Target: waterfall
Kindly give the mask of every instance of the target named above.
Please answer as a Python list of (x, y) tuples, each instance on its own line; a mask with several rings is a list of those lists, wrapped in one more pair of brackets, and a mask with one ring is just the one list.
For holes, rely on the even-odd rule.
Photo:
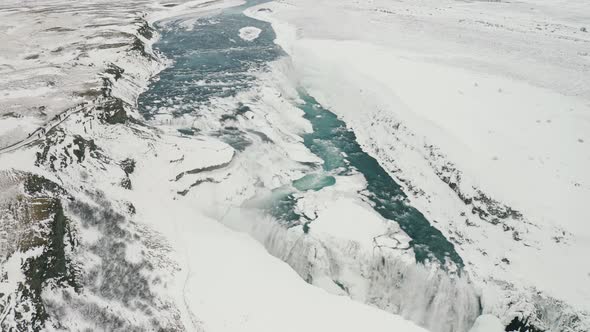
[(434, 332), (453, 332), (468, 331), (481, 312), (480, 298), (476, 289), (466, 273), (448, 272), (437, 265), (416, 263), (412, 249), (399, 250), (381, 247), (368, 251), (356, 241), (343, 241), (324, 236), (315, 236), (312, 231), (306, 234), (301, 226), (287, 228), (279, 224), (272, 218), (263, 216), (250, 210), (235, 209), (222, 221), (231, 227), (248, 233), (265, 246), (269, 253), (287, 263), (307, 282), (336, 294), (349, 296), (354, 300), (372, 305), (386, 311), (400, 315)]

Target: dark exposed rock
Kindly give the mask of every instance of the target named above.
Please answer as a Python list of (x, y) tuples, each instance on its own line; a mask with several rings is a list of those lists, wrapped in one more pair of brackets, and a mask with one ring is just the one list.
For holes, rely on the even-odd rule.
[(141, 36), (149, 40), (153, 38), (154, 34), (154, 30), (146, 21), (143, 21), (137, 31), (138, 37), (134, 37), (130, 50), (139, 52), (142, 56), (146, 57), (153, 58), (153, 55), (146, 52), (145, 44), (138, 36)]
[(41, 151), (36, 151), (36, 158), (35, 165), (38, 166), (46, 164), (48, 160), (51, 164), (50, 169), (55, 170), (52, 159), (57, 157), (51, 154), (51, 150), (57, 145), (64, 141), (65, 137), (63, 130), (56, 128), (48, 132), (45, 136), (45, 140), (41, 144)]
[(121, 168), (122, 168), (126, 175), (132, 174), (134, 172), (136, 164), (134, 159), (128, 158), (127, 158), (120, 163)]
[(522, 320), (518, 317), (514, 317), (514, 319), (506, 326), (505, 331), (508, 332), (544, 332), (544, 330), (538, 329), (535, 327), (530, 325), (528, 321), (529, 319), (527, 318), (523, 320)]
[(230, 161), (222, 164), (209, 166), (200, 168), (193, 169), (185, 172), (180, 173), (175, 177), (175, 181), (177, 181), (181, 179), (185, 174), (198, 174), (198, 173), (211, 171), (224, 168), (230, 164), (231, 160)]
[(64, 195), (67, 193), (62, 187), (55, 183), (45, 178), (45, 177), (34, 174), (29, 174), (25, 177), (24, 184), (25, 192), (31, 195), (37, 196), (46, 193), (52, 193)]
[[(435, 172), (440, 179), (449, 186), (466, 205), (471, 206), (471, 213), (480, 217), (479, 218), (494, 225), (502, 224), (505, 231), (514, 231), (514, 227), (507, 224), (510, 220), (524, 220), (522, 213), (490, 197), (478, 188), (473, 188), (476, 194), (466, 194), (461, 187), (461, 178), (462, 174), (451, 162), (446, 162), (440, 167), (431, 162)], [(435, 147), (431, 145), (424, 147), (430, 151), (431, 160), (444, 160), (444, 156), (437, 152)], [(518, 241), (520, 240), (519, 232), (513, 233), (513, 238)]]
[[(19, 173), (15, 176), (23, 182), (23, 195), (16, 198), (13, 208), (9, 208), (6, 212), (10, 214), (6, 220), (12, 220), (15, 244), (10, 251), (5, 252), (9, 257), (16, 249), (24, 254), (33, 250), (40, 254), (26, 255), (21, 262), (21, 269), (25, 279), (18, 283), (14, 293), (8, 294), (0, 294), (0, 306), (5, 313), (10, 315), (14, 325), (20, 331), (37, 331), (44, 330), (49, 317), (43, 293), (45, 289), (70, 288), (74, 293), (82, 291), (79, 266), (72, 261), (72, 254), (78, 249), (78, 241), (73, 231), (70, 219), (66, 215), (62, 204), (64, 199), (73, 200), (60, 185), (44, 177), (28, 173)], [(1, 330), (7, 330), (3, 320), (0, 324)], [(9, 304), (11, 298), (17, 301)], [(8, 309), (5, 305), (11, 305)]]
[(65, 251), (66, 246), (74, 246), (76, 243), (71, 234), (69, 225), (69, 221), (65, 216), (61, 203), (59, 199), (52, 199), (47, 207), (54, 216), (51, 222), (45, 238), (43, 253), (39, 256), (28, 259), (23, 265), (23, 270), (26, 277), (26, 284), (19, 286), (23, 296), (31, 298), (35, 306), (33, 316), (31, 323), (34, 328), (41, 328), (49, 316), (42, 299), (42, 292), (43, 288), (46, 283), (51, 283), (59, 287), (71, 286), (77, 293), (82, 289), (77, 280), (79, 272), (66, 255)]
[(251, 111), (250, 107), (246, 106), (247, 105), (240, 104), (236, 111), (236, 114), (242, 115), (250, 111)]
[(120, 184), (122, 185), (120, 186), (126, 189), (131, 190), (132, 188), (131, 180), (127, 177), (126, 177), (122, 179)]
[(136, 214), (136, 210), (135, 206), (131, 203), (129, 203), (127, 204), (128, 208), (128, 212), (132, 215)]
[(176, 130), (178, 131), (178, 132), (184, 135), (194, 136), (195, 134), (199, 132), (199, 130), (194, 128), (180, 128)]
[(148, 40), (153, 38), (154, 30), (152, 27), (150, 27), (148, 23), (144, 21), (143, 23), (137, 31), (138, 33), (139, 34)]
[(86, 157), (86, 154), (89, 153), (93, 152), (97, 150), (97, 147), (93, 140), (87, 140), (83, 138), (80, 136), (76, 135), (74, 138), (74, 143), (78, 148), (73, 150), (73, 152), (77, 159), (78, 164), (79, 163), (83, 162)]
[(97, 106), (96, 109), (103, 112), (100, 116), (104, 121), (110, 124), (121, 124), (125, 123), (129, 119), (126, 112), (125, 107), (126, 103), (122, 99), (110, 97), (100, 106)]
[(220, 121), (223, 122), (232, 120), (235, 121), (237, 120), (237, 117), (235, 115), (231, 114), (224, 114), (220, 117)]
[(106, 122), (110, 124), (124, 124), (128, 119), (128, 117), (126, 111), (122, 108), (118, 109), (114, 112), (115, 113), (110, 114), (106, 117), (105, 118)]
[(343, 284), (340, 282), (336, 280), (333, 280), (334, 283), (342, 290), (348, 294), (349, 294), (349, 291), (347, 287)]
[(107, 49), (120, 48), (127, 47), (128, 45), (128, 43), (109, 43), (105, 44), (101, 44), (95, 47), (98, 49)]
[(115, 81), (119, 80), (124, 72), (124, 69), (116, 65), (112, 64), (110, 64), (105, 71), (105, 73), (106, 73), (113, 76), (115, 80)]
[(36, 152), (36, 157), (35, 166), (45, 166), (54, 171), (66, 168), (75, 161), (80, 164), (85, 162), (89, 156), (99, 161), (109, 163), (93, 140), (85, 138), (79, 135), (74, 135), (71, 143), (68, 143), (66, 134), (61, 127), (55, 127), (45, 136), (45, 140), (40, 143), (40, 150)]
[(75, 30), (71, 28), (59, 27), (54, 27), (50, 28), (47, 29), (43, 31), (47, 32), (66, 32), (75, 31)]
[(178, 191), (177, 193), (182, 196), (184, 196), (189, 192), (191, 188), (198, 186), (203, 183), (219, 183), (219, 182), (212, 178), (208, 177), (208, 178), (198, 180), (193, 183), (186, 189), (182, 191)]
[(310, 223), (309, 222), (305, 222), (307, 223), (304, 223), (302, 227), (303, 227), (303, 230), (304, 234), (308, 234), (310, 229), (310, 225), (309, 227)]
[(146, 52), (145, 45), (143, 41), (137, 37), (135, 37), (130, 49), (130, 50), (139, 52), (142, 56), (147, 57), (151, 57), (151, 55)]

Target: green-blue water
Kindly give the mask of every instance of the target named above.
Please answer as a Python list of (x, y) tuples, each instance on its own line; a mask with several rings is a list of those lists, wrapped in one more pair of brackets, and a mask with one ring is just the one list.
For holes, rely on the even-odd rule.
[(325, 187), (334, 185), (336, 183), (336, 179), (330, 175), (319, 173), (310, 173), (299, 179), (293, 181), (292, 185), (297, 189), (301, 191), (312, 190), (316, 191), (320, 190)]
[(363, 174), (367, 182), (367, 196), (374, 204), (374, 209), (384, 218), (398, 222), (400, 226), (412, 239), (411, 244), (414, 249), (417, 261), (421, 262), (433, 257), (444, 263), (446, 256), (461, 267), (462, 260), (455, 250), (453, 244), (448, 241), (441, 232), (432, 226), (421, 212), (411, 206), (407, 202), (407, 197), (401, 188), (373, 157), (363, 151), (357, 141), (354, 132), (348, 129), (345, 123), (334, 114), (325, 109), (312, 97), (301, 91), (300, 95), (305, 102), (299, 107), (305, 112), (305, 117), (313, 124), (313, 131), (303, 136), (305, 145), (314, 153), (325, 161), (323, 168), (327, 171), (335, 171), (339, 174), (344, 175), (354, 169)]
[[(177, 106), (172, 112), (176, 116), (194, 112), (207, 106), (213, 97), (228, 97), (252, 86), (254, 79), (252, 72), (262, 68), (267, 63), (285, 54), (273, 41), (276, 36), (270, 24), (247, 17), (242, 12), (247, 6), (225, 9), (221, 14), (199, 19), (191, 30), (181, 26), (183, 19), (156, 25), (161, 33), (161, 40), (154, 46), (168, 58), (174, 61), (174, 65), (161, 72), (156, 81), (152, 82), (148, 91), (139, 97), (139, 106), (145, 117), (150, 118), (157, 114), (160, 107)], [(242, 40), (239, 36), (239, 29), (248, 26), (256, 27), (262, 30), (258, 38), (252, 41)], [(247, 5), (252, 5), (257, 2), (252, 1)]]
[[(245, 6), (225, 10), (216, 16), (200, 18), (191, 30), (180, 28), (181, 20), (161, 27), (162, 39), (155, 45), (158, 50), (174, 61), (174, 65), (160, 73), (158, 80), (153, 81), (148, 91), (141, 95), (139, 101), (140, 109), (146, 118), (150, 118), (161, 112), (167, 112), (178, 117), (185, 113), (196, 115), (207, 110), (214, 98), (230, 97), (256, 84), (253, 72), (265, 69), (266, 63), (286, 55), (273, 41), (276, 36), (268, 23), (255, 20), (242, 14)], [(447, 258), (462, 267), (462, 261), (451, 243), (417, 210), (407, 203), (407, 197), (399, 186), (375, 160), (361, 149), (353, 132), (334, 114), (325, 109), (302, 90), (300, 94), (305, 103), (298, 105), (305, 113), (305, 117), (313, 125), (313, 132), (302, 136), (305, 145), (324, 161), (322, 169), (309, 165), (309, 173), (293, 182), (290, 190), (281, 189), (273, 191), (273, 201), (268, 211), (281, 222), (298, 223), (302, 217), (295, 212), (296, 199), (292, 190), (304, 195), (307, 190), (318, 191), (337, 182), (335, 175), (344, 176), (355, 171), (363, 174), (367, 181), (366, 195), (374, 204), (374, 209), (385, 218), (399, 223), (401, 227), (411, 238), (417, 261), (421, 262), (434, 259), (444, 263)], [(226, 127), (222, 130), (205, 134), (217, 137), (231, 145), (240, 153), (248, 154), (248, 147), (255, 142), (254, 136), (261, 138), (266, 145), (274, 143), (261, 132), (231, 127)], [(250, 42), (238, 38), (239, 29), (247, 26), (253, 26), (263, 30), (258, 38)], [(230, 118), (244, 112), (243, 106), (224, 116)], [(190, 129), (182, 128), (183, 134), (195, 134)]]

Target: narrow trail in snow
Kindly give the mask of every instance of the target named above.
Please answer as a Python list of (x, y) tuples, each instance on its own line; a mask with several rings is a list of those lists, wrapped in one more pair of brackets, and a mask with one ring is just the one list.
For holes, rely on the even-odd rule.
[(91, 108), (83, 105), (80, 105), (65, 111), (57, 115), (51, 120), (47, 122), (34, 131), (29, 133), (28, 137), (20, 141), (14, 143), (6, 147), (0, 148), (0, 154), (12, 152), (35, 143), (42, 140), (50, 131), (58, 126), (62, 123), (73, 114), (86, 110)]

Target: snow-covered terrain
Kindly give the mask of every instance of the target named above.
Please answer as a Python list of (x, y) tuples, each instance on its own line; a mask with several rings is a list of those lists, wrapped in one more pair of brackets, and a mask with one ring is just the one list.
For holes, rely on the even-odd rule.
[(0, 325), (3, 330), (339, 331), (525, 331), (587, 331), (590, 327), (590, 230), (585, 223), (590, 214), (583, 206), (589, 196), (590, 86), (587, 24), (590, 8), (584, 1), (464, 2), (447, 0), (355, 1), (301, 0), (286, 2), (110, 0), (68, 2), (61, 0), (27, 2), (8, 0), (0, 4), (0, 214)]
[[(239, 4), (241, 0), (223, 1), (190, 0), (172, 1), (132, 0), (127, 1), (93, 0), (71, 2), (58, 0), (29, 1), (7, 0), (2, 2), (0, 9), (0, 36), (2, 43), (0, 56), (0, 149), (26, 138), (38, 128), (51, 121), (60, 122), (55, 116), (82, 103), (93, 101), (104, 94), (108, 77), (120, 75), (119, 69), (123, 64), (136, 75), (149, 75), (163, 67), (161, 63), (141, 64), (127, 54), (129, 50), (135, 50), (148, 56), (150, 45), (144, 53), (143, 45), (153, 37), (148, 24), (169, 16), (192, 13)], [(151, 76), (143, 76), (134, 83), (144, 85)], [(153, 68), (141, 68), (142, 65), (157, 66)]]
[(261, 30), (255, 27), (245, 27), (239, 30), (240, 39), (241, 38), (248, 41), (250, 41), (255, 40), (259, 35), (261, 31)]
[[(172, 127), (146, 126), (137, 112), (136, 98), (145, 88), (149, 79), (169, 63), (150, 48), (157, 34), (147, 23), (153, 20), (181, 14), (195, 18), (201, 12), (238, 4), (228, 1), (169, 7), (143, 3), (126, 3), (124, 9), (111, 2), (100, 2), (101, 10), (94, 14), (91, 3), (72, 8), (66, 3), (48, 2), (46, 10), (63, 26), (76, 26), (65, 30), (70, 38), (79, 40), (71, 51), (75, 53), (88, 48), (87, 37), (77, 34), (88, 32), (74, 24), (91, 23), (93, 15), (104, 18), (109, 11), (117, 15), (109, 24), (133, 34), (119, 45), (89, 61), (87, 66), (73, 64), (79, 72), (69, 71), (70, 61), (55, 65), (60, 81), (55, 90), (36, 95), (26, 87), (45, 82), (36, 73), (12, 73), (6, 84), (22, 79), (21, 101), (4, 99), (2, 109), (11, 108), (6, 117), (25, 121), (18, 114), (35, 117), (35, 126), (21, 129), (16, 121), (4, 121), (6, 145), (0, 152), (1, 269), (0, 324), (4, 330), (104, 330), (275, 331), (329, 330), (424, 331), (420, 327), (402, 318), (309, 285), (284, 263), (268, 254), (255, 239), (229, 229), (204, 214), (207, 210), (179, 193), (185, 182), (231, 164), (236, 154), (233, 148), (215, 138), (182, 136)], [(27, 13), (38, 8), (18, 7), (2, 7), (6, 26), (31, 26), (45, 14)], [(42, 43), (33, 34), (16, 42), (16, 36), (2, 36), (7, 43), (15, 41), (7, 51), (17, 54)], [(53, 104), (50, 115), (34, 113), (29, 105), (45, 103)], [(96, 88), (99, 92), (94, 96), (75, 97), (72, 92), (80, 88)], [(306, 155), (305, 149), (294, 142), (290, 153)], [(70, 22), (71, 10), (87, 19)], [(56, 45), (67, 38), (51, 37)], [(6, 96), (17, 96), (3, 86)], [(143, 22), (144, 11), (151, 15)], [(48, 56), (48, 61), (61, 61)]]
[(249, 15), (270, 21), (278, 34), (277, 42), (292, 56), (298, 80), (324, 105), (343, 118), (356, 133), (362, 145), (413, 193), (412, 202), (428, 215), (456, 245), (474, 277), (484, 284), (484, 310), (499, 315), (513, 313), (538, 320), (537, 328), (557, 330), (584, 330), (590, 308), (590, 265), (586, 255), (590, 249), (589, 213), (585, 205), (590, 195), (588, 134), (590, 130), (590, 66), (588, 54), (590, 38), (586, 26), (590, 18), (590, 6), (584, 1), (531, 1), (516, 2), (400, 1), (318, 1), (274, 2), (249, 10)]

